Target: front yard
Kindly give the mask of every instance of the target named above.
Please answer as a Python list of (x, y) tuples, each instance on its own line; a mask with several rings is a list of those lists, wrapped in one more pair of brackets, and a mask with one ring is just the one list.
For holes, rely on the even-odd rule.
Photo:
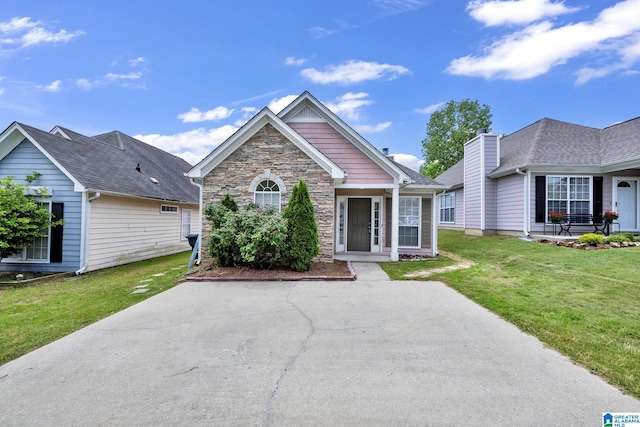
[[(559, 351), (627, 393), (640, 399), (640, 293), (640, 276), (638, 272), (640, 257), (640, 247), (592, 251), (583, 251), (527, 241), (507, 236), (477, 237), (454, 231), (440, 231), (439, 248), (471, 261), (472, 265), (468, 268), (436, 273), (427, 276), (422, 280), (440, 280), (456, 290)], [(430, 262), (381, 264), (393, 280), (417, 280), (405, 277), (408, 263), (415, 270), (431, 269)]]

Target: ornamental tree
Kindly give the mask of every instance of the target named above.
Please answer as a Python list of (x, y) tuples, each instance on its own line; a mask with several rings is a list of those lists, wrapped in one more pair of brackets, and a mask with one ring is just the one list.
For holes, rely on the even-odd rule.
[[(36, 197), (45, 198), (44, 190), (32, 192), (28, 191), (26, 185), (15, 182), (13, 177), (0, 178), (0, 259), (13, 255), (32, 245), (35, 238), (47, 236), (49, 227), (63, 224), (62, 221), (52, 221), (52, 215), (47, 207), (38, 201)], [(30, 183), (38, 178), (41, 174), (33, 172), (35, 174), (27, 177), (27, 182)]]
[(284, 216), (288, 223), (287, 252), (286, 260), (289, 265), (294, 271), (306, 271), (311, 268), (313, 258), (319, 254), (319, 240), (318, 229), (313, 205), (306, 185), (304, 181), (300, 180), (298, 185), (293, 187), (292, 194), (287, 205), (284, 212)]

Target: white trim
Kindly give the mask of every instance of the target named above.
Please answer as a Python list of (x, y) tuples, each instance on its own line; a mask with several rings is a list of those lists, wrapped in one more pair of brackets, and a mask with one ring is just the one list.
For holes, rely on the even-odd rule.
[[(416, 246), (402, 246), (398, 244), (398, 248), (407, 249), (421, 249), (422, 244), (421, 240), (422, 234), (422, 197), (418, 196), (410, 196), (400, 195), (398, 200), (403, 199), (418, 199), (418, 221), (417, 226), (418, 230), (417, 237), (418, 237)], [(399, 230), (401, 226), (398, 223), (398, 236), (399, 234)], [(406, 225), (405, 227), (413, 227), (415, 226)], [(399, 205), (397, 210), (399, 211)], [(398, 219), (399, 217), (399, 212), (398, 213)]]
[(249, 192), (255, 193), (256, 189), (259, 184), (265, 180), (270, 180), (276, 183), (278, 186), (281, 194), (286, 194), (286, 186), (284, 182), (278, 175), (271, 173), (271, 169), (265, 169), (263, 173), (255, 177), (251, 182), (249, 186)]
[[(46, 237), (47, 241), (47, 254), (46, 258), (37, 258), (39, 259), (31, 258), (27, 259), (27, 250), (32, 247), (27, 247), (22, 249), (22, 252), (8, 257), (2, 258), (2, 262), (10, 263), (29, 264), (50, 264), (51, 240), (51, 227), (48, 227), (47, 236), (38, 237), (33, 239), (41, 239)], [(48, 200), (37, 200), (38, 203), (48, 205), (49, 214), (52, 212), (52, 201)]]
[[(438, 195), (438, 207), (439, 205), (438, 214), (438, 223), (445, 224), (455, 224), (456, 215), (455, 210), (456, 196), (455, 192), (448, 193), (444, 192)], [(453, 209), (453, 220), (449, 221), (444, 221), (440, 218), (442, 218), (442, 209)], [(453, 200), (453, 206), (443, 208), (442, 204), (442, 200), (447, 196), (451, 196)]]
[(399, 260), (399, 248), (398, 244), (399, 240), (399, 188), (394, 188), (392, 192), (392, 200), (391, 237), (391, 248), (390, 259), (395, 262)]
[(163, 214), (179, 214), (179, 206), (176, 205), (162, 204), (160, 206), (160, 213)]
[[(610, 209), (615, 211), (619, 213), (617, 205), (618, 199), (618, 194), (617, 187), (620, 181), (636, 181), (636, 229), (622, 230), (621, 231), (635, 232), (640, 231), (640, 176), (630, 177), (632, 176), (612, 176), (612, 200)], [(604, 207), (603, 205), (603, 210), (607, 210)]]

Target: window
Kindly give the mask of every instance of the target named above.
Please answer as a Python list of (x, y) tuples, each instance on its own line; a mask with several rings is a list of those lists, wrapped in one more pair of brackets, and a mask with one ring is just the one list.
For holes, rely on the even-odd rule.
[(568, 214), (591, 214), (591, 177), (569, 177), (547, 176), (547, 206), (546, 219), (549, 220), (549, 212), (565, 212)]
[(265, 179), (259, 183), (256, 187), (254, 194), (254, 202), (261, 207), (271, 205), (275, 207), (280, 211), (280, 197), (281, 195), (279, 186), (276, 182), (270, 179)]
[(191, 234), (192, 216), (192, 210), (190, 209), (182, 209), (181, 232), (181, 240), (186, 240), (186, 236), (190, 234)]
[(160, 209), (161, 213), (177, 214), (179, 210), (178, 206), (174, 205), (166, 205), (162, 204)]
[(420, 243), (419, 239), (420, 233), (420, 228), (421, 220), (420, 216), (421, 208), (420, 204), (422, 200), (418, 197), (399, 197), (399, 247), (419, 247)]
[(445, 223), (451, 223), (455, 222), (455, 193), (448, 193), (440, 196), (440, 222)]
[[(46, 236), (34, 238), (32, 243), (29, 247), (22, 250), (22, 252), (6, 258), (8, 261), (17, 262), (49, 262), (49, 248), (51, 229), (50, 229)], [(51, 213), (51, 203), (45, 202), (40, 204), (47, 206), (48, 209)]]

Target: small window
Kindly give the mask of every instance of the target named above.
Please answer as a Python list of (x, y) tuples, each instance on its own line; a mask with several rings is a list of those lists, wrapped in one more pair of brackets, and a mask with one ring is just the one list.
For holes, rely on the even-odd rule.
[(190, 235), (192, 232), (192, 209), (184, 209), (182, 210), (181, 233), (181, 240), (187, 240), (187, 235)]
[(163, 205), (165, 204), (161, 205), (161, 213), (177, 214), (179, 210), (178, 206), (174, 205)]
[(280, 210), (280, 197), (281, 195), (279, 186), (273, 180), (267, 179), (260, 182), (256, 187), (254, 194), (254, 202), (261, 207), (264, 207), (270, 204)]
[(448, 193), (440, 196), (440, 223), (451, 223), (455, 222), (455, 193)]
[(421, 208), (421, 199), (418, 197), (399, 197), (399, 247), (420, 247)]

